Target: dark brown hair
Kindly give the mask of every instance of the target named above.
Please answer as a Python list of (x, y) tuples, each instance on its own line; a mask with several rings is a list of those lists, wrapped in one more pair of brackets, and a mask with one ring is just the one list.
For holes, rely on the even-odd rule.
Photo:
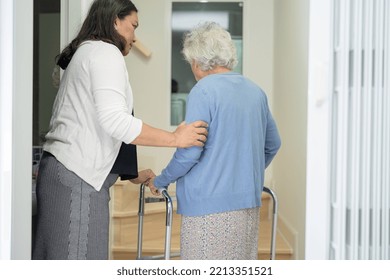
[(56, 58), (57, 63), (62, 69), (66, 69), (78, 47), (83, 42), (87, 40), (101, 40), (112, 44), (118, 47), (118, 48), (122, 53), (125, 48), (126, 42), (124, 38), (115, 30), (114, 25), (116, 18), (122, 19), (134, 12), (138, 12), (138, 11), (134, 4), (129, 0), (95, 0), (90, 8), (87, 16), (77, 36), (72, 41)]

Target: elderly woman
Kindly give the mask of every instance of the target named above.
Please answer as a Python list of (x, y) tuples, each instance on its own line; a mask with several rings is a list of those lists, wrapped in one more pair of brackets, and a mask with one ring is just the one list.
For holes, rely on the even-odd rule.
[(181, 259), (257, 259), (259, 224), (259, 210), (265, 169), (276, 155), (281, 143), (277, 128), (270, 112), (265, 93), (255, 84), (241, 75), (232, 71), (237, 62), (236, 51), (230, 34), (215, 23), (204, 23), (185, 35), (183, 53), (186, 60), (190, 65), (197, 82), (188, 96), (186, 122), (202, 119), (209, 124), (208, 140), (204, 147), (195, 147), (177, 150), (168, 165), (160, 175), (151, 180), (149, 186), (153, 194), (158, 194), (158, 188), (164, 187), (177, 180), (178, 213), (182, 215), (181, 236)]

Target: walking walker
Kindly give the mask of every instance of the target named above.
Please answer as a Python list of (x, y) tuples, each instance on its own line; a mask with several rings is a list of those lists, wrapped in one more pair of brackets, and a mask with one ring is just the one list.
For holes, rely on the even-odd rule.
[(269, 188), (264, 186), (263, 188), (263, 192), (268, 193), (271, 197), (273, 201), (273, 207), (272, 226), (271, 244), (270, 253), (270, 260), (274, 260), (275, 259), (276, 243), (277, 220), (277, 216), (278, 202), (277, 197), (274, 191)]
[[(172, 257), (176, 257), (180, 256), (180, 253), (171, 254), (171, 238), (173, 215), (173, 203), (172, 199), (165, 188), (161, 190), (162, 198), (155, 198), (151, 197), (145, 198), (145, 184), (140, 185), (139, 205), (138, 218), (139, 216), (138, 229), (137, 258), (137, 260), (156, 260), (163, 259), (168, 260)], [(165, 236), (164, 255), (142, 256), (143, 229), (143, 225), (145, 208), (145, 203), (163, 202), (164, 200), (166, 204), (166, 225)], [(271, 189), (267, 187), (263, 187), (263, 192), (268, 193), (271, 197), (273, 201), (272, 233), (271, 240), (270, 257), (271, 261), (275, 259), (276, 238), (277, 220), (277, 212), (278, 204), (276, 194)]]
[[(162, 259), (169, 260), (171, 256), (175, 257), (180, 255), (179, 253), (175, 254), (171, 254), (171, 237), (173, 214), (173, 203), (172, 199), (168, 193), (167, 189), (162, 189), (161, 192), (163, 198), (154, 198), (150, 197), (146, 199), (145, 196), (145, 185), (141, 183), (140, 189), (138, 218), (139, 216), (138, 229), (137, 257), (137, 260), (155, 260)], [(142, 256), (143, 229), (143, 224), (145, 208), (145, 203), (151, 203), (160, 202), (164, 201), (165, 199), (166, 205), (166, 225), (165, 236), (164, 255)]]

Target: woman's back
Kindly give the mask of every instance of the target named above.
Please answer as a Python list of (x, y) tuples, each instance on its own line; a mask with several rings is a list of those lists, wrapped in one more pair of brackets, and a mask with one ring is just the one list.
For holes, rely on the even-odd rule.
[[(180, 163), (197, 161), (190, 171), (177, 181), (177, 194), (179, 202), (178, 212), (187, 215), (201, 215), (247, 208), (258, 207), (261, 203), (261, 189), (263, 185), (265, 164), (267, 160), (264, 154), (267, 130), (277, 131), (274, 122), (270, 114), (265, 94), (259, 87), (241, 75), (233, 72), (209, 75), (198, 82), (192, 90), (188, 98), (186, 122), (196, 119), (201, 119), (209, 123), (208, 140), (202, 152), (199, 148), (179, 149), (174, 157), (182, 159)], [(274, 147), (267, 147), (276, 151), (279, 147), (278, 135), (275, 134)]]

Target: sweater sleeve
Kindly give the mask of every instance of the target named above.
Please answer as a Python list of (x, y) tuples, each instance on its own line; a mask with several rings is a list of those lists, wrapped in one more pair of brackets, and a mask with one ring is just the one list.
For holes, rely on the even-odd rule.
[(265, 141), (264, 151), (265, 153), (265, 169), (269, 165), (275, 156), (279, 149), (281, 145), (281, 141), (277, 127), (275, 122), (267, 106), (268, 111), (267, 116), (266, 132)]
[[(165, 187), (174, 182), (181, 177), (185, 175), (198, 163), (204, 147), (192, 147), (188, 148), (178, 148), (167, 166), (160, 175), (156, 177), (154, 183), (157, 188)], [(202, 120), (208, 123), (210, 122), (209, 106), (206, 97), (200, 89), (195, 86), (191, 91), (188, 97), (186, 112), (186, 123), (190, 123), (197, 120)]]
[(94, 57), (90, 64), (90, 69), (91, 87), (96, 110), (97, 117), (100, 124), (104, 131), (114, 138), (126, 143), (130, 143), (141, 133), (142, 125), (142, 121), (132, 116), (131, 111), (133, 107), (132, 94), (128, 79), (126, 67), (124, 59), (120, 52), (115, 46), (107, 44), (104, 48), (97, 50), (93, 57)]

